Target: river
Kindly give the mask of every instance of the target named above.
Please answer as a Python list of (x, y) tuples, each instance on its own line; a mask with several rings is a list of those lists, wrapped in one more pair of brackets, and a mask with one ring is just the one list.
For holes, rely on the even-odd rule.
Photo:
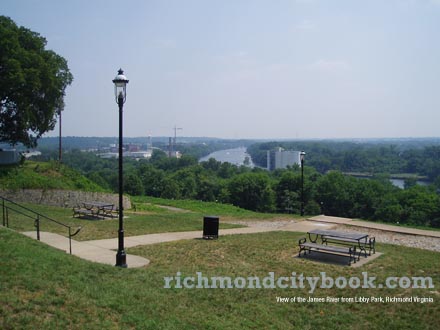
[(217, 151), (212, 153), (207, 156), (201, 158), (198, 162), (207, 161), (211, 158), (213, 158), (221, 162), (228, 162), (235, 165), (240, 166), (245, 164), (246, 159), (248, 159), (248, 164), (247, 166), (251, 167), (255, 167), (252, 161), (250, 155), (246, 151), (246, 147), (238, 147), (240, 148), (229, 149)]
[[(248, 156), (249, 162), (249, 167), (255, 167), (255, 165), (252, 161), (251, 157), (246, 151), (245, 147), (222, 150), (214, 152), (200, 159), (199, 162), (208, 161), (211, 157), (221, 162), (228, 162), (235, 165), (239, 166), (244, 165), (245, 160)], [(402, 189), (404, 188), (405, 180), (401, 179), (390, 179), (391, 182), (396, 186)], [(417, 184), (424, 185), (430, 184), (425, 181), (417, 181)]]

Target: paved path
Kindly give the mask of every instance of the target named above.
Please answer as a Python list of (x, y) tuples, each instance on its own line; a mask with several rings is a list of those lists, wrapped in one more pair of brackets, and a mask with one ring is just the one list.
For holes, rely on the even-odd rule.
[[(125, 237), (124, 240), (124, 246), (128, 248), (141, 245), (147, 245), (167, 242), (188, 239), (202, 238), (202, 231), (190, 231), (188, 232), (174, 232), (153, 234)], [(265, 232), (273, 231), (273, 228), (263, 227), (245, 227), (247, 228), (221, 229), (219, 231), (219, 236), (237, 234), (247, 234)], [(111, 249), (118, 245), (116, 237), (111, 239), (107, 239), (88, 241), (85, 243), (102, 248)]]
[(405, 234), (419, 235), (423, 236), (434, 237), (440, 238), (440, 231), (436, 231), (416, 229), (405, 227), (384, 224), (352, 219), (346, 218), (333, 217), (321, 215), (307, 219), (310, 221), (316, 221), (322, 223), (342, 224), (352, 226), (362, 227), (372, 229), (376, 229), (391, 232)]
[[(115, 265), (118, 242), (117, 238), (88, 241), (81, 241), (71, 240), (72, 248), (72, 254), (83, 259), (87, 260), (111, 265)], [(192, 231), (190, 232), (184, 232), (164, 233), (125, 237), (124, 240), (124, 247), (127, 248), (142, 245), (146, 245), (186, 239), (202, 238), (202, 231)], [(51, 246), (69, 253), (69, 238), (58, 234), (46, 232), (40, 232), (40, 241)], [(273, 231), (272, 228), (263, 227), (259, 228), (255, 227), (249, 227), (245, 228), (239, 228), (219, 230), (219, 235), (246, 234)], [(151, 262), (147, 259), (139, 256), (127, 254), (127, 263), (129, 268), (133, 268), (146, 266)], [(24, 232), (23, 234), (29, 237), (36, 239), (36, 231)]]
[[(72, 246), (72, 254), (80, 258), (95, 262), (112, 265), (115, 265), (116, 259), (116, 251), (109, 249), (103, 248), (90, 244), (86, 241), (83, 242), (79, 241), (71, 240)], [(51, 246), (69, 253), (69, 240), (67, 237), (57, 234), (46, 232), (40, 232), (40, 241), (45, 243)], [(127, 263), (131, 269), (132, 268), (147, 266), (151, 262), (147, 259), (139, 256), (127, 254)], [(25, 232), (22, 234), (36, 239), (36, 231)], [(115, 238), (115, 243), (111, 248), (117, 249), (117, 241)]]
[[(321, 228), (330, 229), (338, 225), (342, 224), (399, 233), (407, 234), (420, 235), (432, 237), (440, 237), (440, 232), (407, 228), (349, 219), (324, 216), (317, 216), (304, 221), (294, 222), (290, 221), (273, 226), (271, 222), (254, 222), (251, 227), (228, 229), (222, 229), (218, 231), (220, 236), (228, 235), (257, 233), (275, 231), (307, 232), (313, 229)], [(115, 264), (116, 254), (118, 243), (117, 238), (87, 241), (79, 241), (71, 240), (72, 244), (72, 254), (79, 257), (90, 261), (113, 265)], [(146, 245), (188, 239), (202, 238), (202, 231), (190, 231), (188, 232), (177, 232), (153, 234), (125, 237), (123, 245), (127, 248), (142, 245)], [(69, 253), (69, 242), (68, 238), (57, 234), (45, 232), (40, 232), (40, 240), (45, 243), (56, 248), (63, 250)], [(127, 263), (130, 268), (147, 266), (150, 261), (143, 257), (127, 254)], [(28, 236), (36, 239), (36, 231), (22, 233)]]

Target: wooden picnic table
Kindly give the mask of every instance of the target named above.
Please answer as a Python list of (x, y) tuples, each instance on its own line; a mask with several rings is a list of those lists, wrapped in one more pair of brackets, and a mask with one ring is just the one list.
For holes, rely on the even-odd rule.
[(359, 249), (359, 255), (363, 252), (367, 256), (365, 247), (368, 246), (370, 250), (369, 253), (371, 256), (371, 252), (374, 248), (375, 239), (371, 238), (368, 242), (369, 235), (365, 233), (353, 232), (345, 232), (333, 230), (323, 230), (318, 229), (308, 232), (309, 241), (315, 243), (320, 236), (322, 244), (327, 244), (329, 241), (345, 243), (355, 243)]
[(100, 218), (101, 216), (104, 220), (105, 217), (113, 217), (114, 208), (114, 204), (110, 203), (102, 202), (92, 201), (90, 202), (80, 202), (81, 205), (73, 209), (74, 215), (83, 216), (87, 216), (95, 218)]
[(82, 203), (86, 209), (93, 209), (93, 208), (97, 209), (101, 209), (107, 207), (114, 207), (114, 204), (110, 203), (98, 202), (93, 201), (91, 202), (82, 202)]
[[(310, 241), (315, 243), (319, 236), (323, 237), (342, 238), (346, 239), (359, 241), (364, 240), (366, 241), (368, 234), (355, 232), (345, 232), (333, 230), (323, 230), (317, 229), (308, 232), (309, 239)], [(312, 239), (311, 235), (315, 235), (315, 239)]]

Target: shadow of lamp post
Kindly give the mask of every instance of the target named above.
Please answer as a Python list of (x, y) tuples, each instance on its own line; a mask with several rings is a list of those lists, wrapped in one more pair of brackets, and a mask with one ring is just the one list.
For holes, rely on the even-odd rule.
[(119, 107), (119, 176), (119, 219), (118, 242), (118, 250), (116, 256), (116, 265), (114, 266), (125, 268), (127, 267), (126, 258), (126, 254), (124, 248), (124, 240), (123, 217), (123, 105), (126, 100), (126, 86), (129, 81), (126, 78), (122, 69), (118, 69), (118, 74), (113, 81), (115, 88), (115, 95), (116, 101)]

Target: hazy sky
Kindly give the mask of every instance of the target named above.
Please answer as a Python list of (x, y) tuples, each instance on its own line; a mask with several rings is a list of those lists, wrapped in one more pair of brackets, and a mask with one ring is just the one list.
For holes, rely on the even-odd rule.
[(129, 80), (127, 101), (124, 107), (124, 136), (171, 136), (175, 125), (184, 129), (177, 133), (182, 136), (204, 136), (228, 138), (330, 138), (353, 137), (440, 137), (440, 0), (129, 0), (123, 1), (99, 0), (1, 0), (0, 14), (11, 17), (16, 23), (39, 33), (48, 40), (47, 47), (67, 59), (74, 81), (67, 89), (66, 106), (63, 116), (63, 136), (116, 136), (118, 132), (118, 108), (115, 101), (112, 80), (121, 66)]

